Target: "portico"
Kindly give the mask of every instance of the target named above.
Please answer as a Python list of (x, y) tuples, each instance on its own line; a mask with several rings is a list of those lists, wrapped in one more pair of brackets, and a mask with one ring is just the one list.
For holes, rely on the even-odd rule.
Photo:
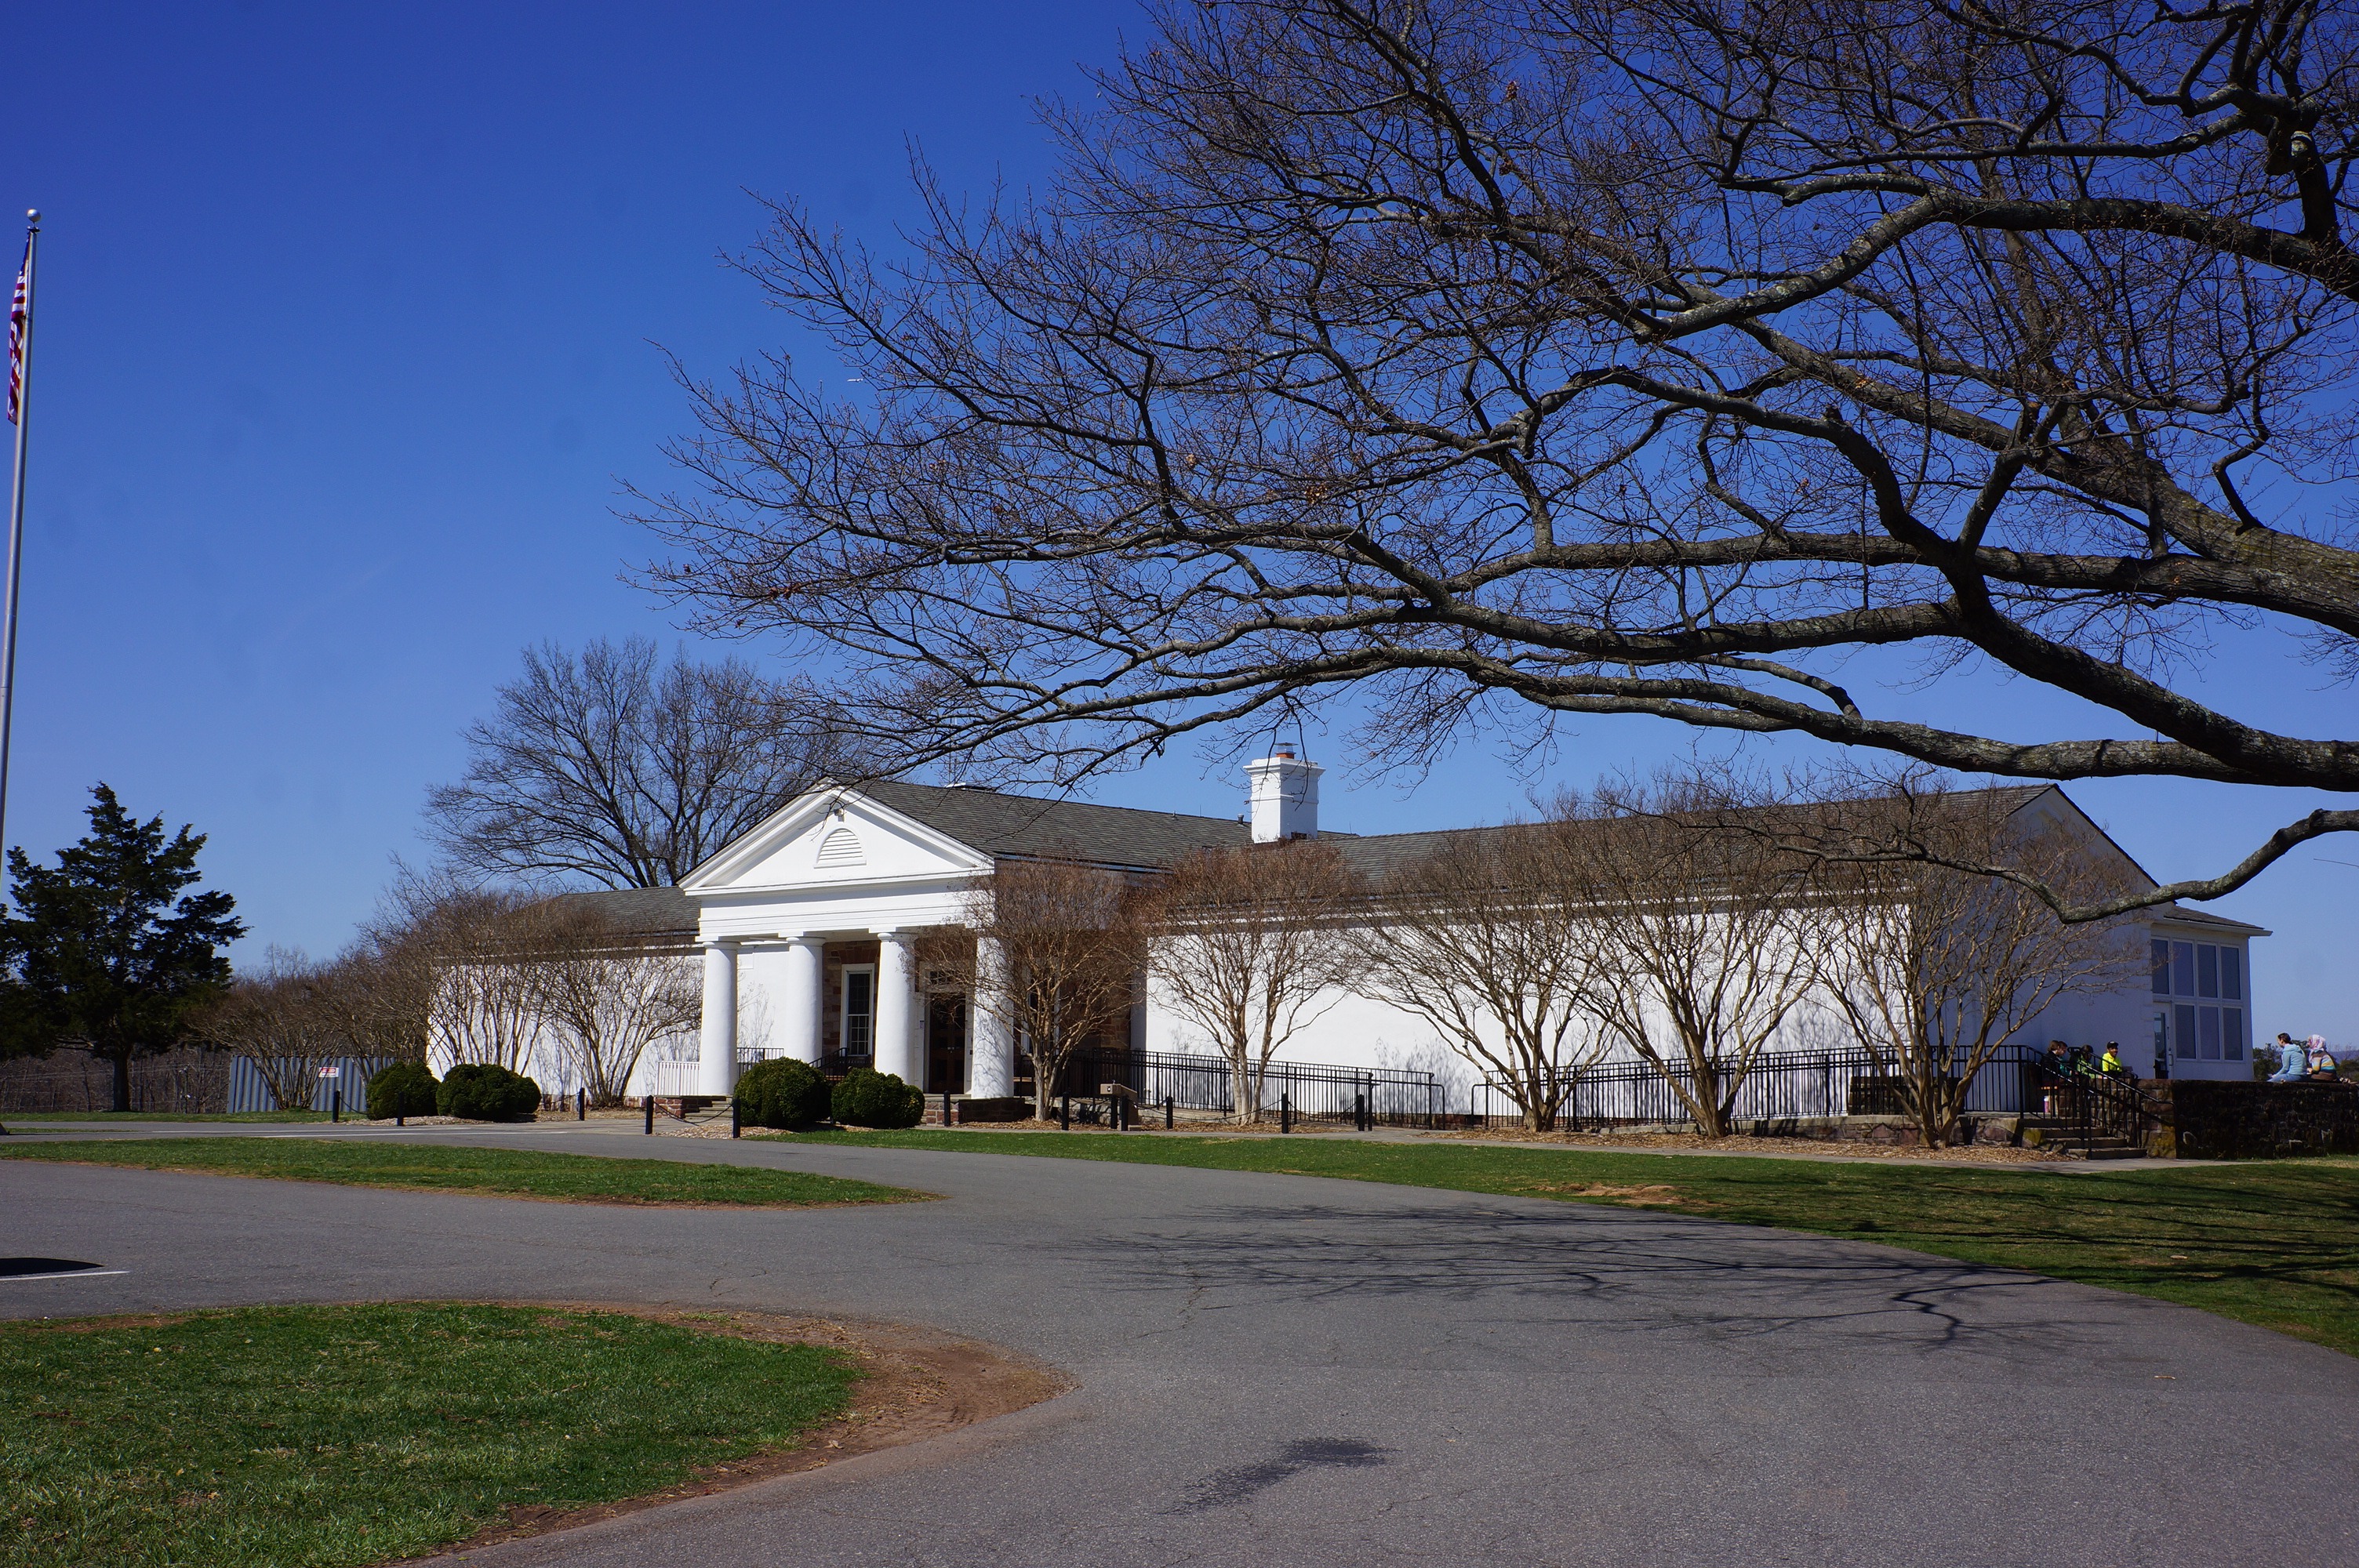
[(1249, 830), (1231, 820), (1041, 801), (987, 790), (885, 784), (817, 791), (791, 802), (680, 884), (697, 910), (697, 940), (703, 953), (703, 1012), (696, 1080), (702, 1094), (727, 1095), (742, 1062), (787, 1056), (835, 1072), (868, 1065), (927, 1090), (996, 1098), (1016, 1092), (1018, 1043), (1008, 1021), (1006, 963), (995, 942), (978, 938), (971, 987), (922, 972), (921, 951), (929, 935), (967, 926), (973, 891), (1004, 855), (1072, 857), (1125, 869), (1149, 870), (1189, 849), (1246, 841)]
[[(835, 1072), (869, 1065), (932, 1092), (1002, 1096), (1013, 1092), (1015, 1041), (1006, 1021), (1002, 981), (982, 985), (974, 997), (926, 983), (915, 953), (919, 931), (896, 927), (880, 931), (844, 930), (779, 937), (709, 940), (703, 946), (704, 989), (698, 1091), (716, 1097), (732, 1093), (736, 1070), (745, 1060), (786, 1056)], [(984, 944), (983, 974), (1005, 975), (995, 944)]]

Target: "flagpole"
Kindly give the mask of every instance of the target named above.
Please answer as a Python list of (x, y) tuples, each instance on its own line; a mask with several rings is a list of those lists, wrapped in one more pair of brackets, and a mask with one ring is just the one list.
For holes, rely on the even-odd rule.
[(33, 319), (34, 275), (40, 214), (35, 210), (27, 211), (28, 228), (23, 271), (23, 319), (10, 369), (14, 375), (14, 463), (7, 540), (4, 604), (0, 604), (0, 859), (4, 859), (6, 841), (5, 827), (11, 728), (26, 482)]

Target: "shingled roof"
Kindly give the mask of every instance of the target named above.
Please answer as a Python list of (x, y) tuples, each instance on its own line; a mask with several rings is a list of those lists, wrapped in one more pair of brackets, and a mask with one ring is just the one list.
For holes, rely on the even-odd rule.
[[(973, 786), (936, 786), (879, 780), (854, 786), (860, 794), (993, 856), (1074, 860), (1141, 870), (1168, 867), (1191, 850), (1247, 845), (1249, 827), (1235, 820), (1007, 794)], [(574, 892), (559, 898), (595, 907), (618, 930), (667, 940), (692, 941), (698, 927), (697, 905), (677, 887)], [(1375, 886), (1465, 836), (1506, 831), (1495, 827), (1363, 836), (1321, 833), (1353, 871)], [(2259, 935), (2266, 929), (2202, 910), (2169, 903), (2147, 912), (2147, 917)], [(2053, 785), (2000, 785), (1995, 793), (2027, 800)], [(1817, 809), (1839, 812), (1845, 803), (1825, 803)]]
[(859, 794), (993, 856), (1071, 860), (1136, 869), (1163, 868), (1196, 849), (1245, 845), (1252, 838), (1248, 826), (1236, 820), (1013, 795), (979, 787), (937, 786), (882, 780), (854, 786)]
[(692, 938), (698, 928), (698, 908), (686, 893), (674, 887), (570, 892), (558, 895), (551, 902), (560, 906), (585, 907), (595, 911), (617, 932), (657, 937), (684, 935)]

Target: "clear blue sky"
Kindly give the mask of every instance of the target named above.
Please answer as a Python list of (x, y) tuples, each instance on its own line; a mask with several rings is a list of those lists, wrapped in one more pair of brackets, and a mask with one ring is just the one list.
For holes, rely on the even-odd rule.
[[(1075, 63), (1104, 59), (1141, 19), (1128, 4), (901, 4), (886, 5), (27, 5), (0, 41), (10, 136), (0, 171), (0, 211), (45, 210), (36, 436), (9, 840), (44, 854), (76, 837), (92, 781), (212, 835), (205, 863), (264, 941), (331, 951), (371, 903), (395, 854), (425, 859), (416, 830), (423, 791), (462, 767), (457, 737), (532, 641), (676, 633), (661, 607), (620, 579), (647, 543), (611, 515), (619, 482), (664, 483), (658, 444), (689, 423), (655, 343), (708, 372), (782, 340), (782, 323), (715, 259), (757, 232), (751, 191), (798, 195), (857, 233), (889, 240), (913, 138), (955, 185), (1036, 179), (1046, 166), (1029, 98), (1082, 90)], [(2278, 931), (2256, 947), (2256, 1025), (2359, 1043), (2359, 972), (2347, 914), (2359, 890), (2356, 842), (2307, 850), (2218, 908)], [(2318, 797), (2149, 781), (2072, 786), (2072, 793), (2161, 877), (2216, 871)], [(1476, 746), (1424, 782), (1329, 778), (1329, 825), (1364, 831), (1457, 825), (1514, 813), (1531, 788)], [(2207, 687), (2251, 716), (2312, 734), (2352, 734), (2358, 707), (2262, 639), (2222, 653)], [(1883, 698), (2012, 733), (2121, 733), (2033, 690), (1985, 684)], [(1636, 719), (1593, 723), (1568, 739), (1543, 788), (1675, 754), (1686, 733)], [(1100, 799), (1226, 814), (1240, 806), (1240, 780), (1184, 760), (1106, 784)]]

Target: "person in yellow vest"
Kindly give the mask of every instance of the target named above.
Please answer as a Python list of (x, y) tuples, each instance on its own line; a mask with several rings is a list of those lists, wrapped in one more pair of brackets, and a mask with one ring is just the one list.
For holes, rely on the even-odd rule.
[(2118, 1054), (2118, 1043), (2108, 1042), (2098, 1065), (2099, 1071), (2106, 1076), (2125, 1076), (2125, 1067)]

